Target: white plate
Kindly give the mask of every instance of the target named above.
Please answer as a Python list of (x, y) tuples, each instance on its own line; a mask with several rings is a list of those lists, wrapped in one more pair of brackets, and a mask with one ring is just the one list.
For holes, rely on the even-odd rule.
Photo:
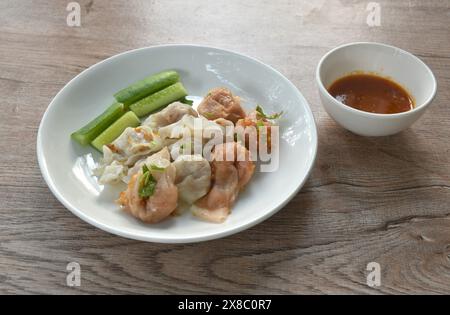
[[(232, 52), (214, 48), (190, 45), (170, 45), (144, 48), (126, 52), (107, 59), (84, 71), (68, 83), (55, 97), (42, 118), (37, 139), (37, 152), (39, 164), (44, 178), (56, 198), (78, 217), (101, 229), (124, 237), (146, 241), (168, 243), (182, 243), (202, 241), (223, 237), (246, 229), (268, 218), (284, 206), (301, 188), (313, 166), (317, 148), (317, 134), (313, 116), (306, 100), (293, 84), (281, 74), (269, 66), (249, 57)], [(113, 101), (113, 94), (137, 80), (166, 69), (173, 69), (179, 71), (183, 83), (191, 95), (204, 96), (210, 88), (221, 86), (227, 87), (244, 99), (244, 106), (247, 110), (253, 108), (259, 102), (267, 112), (277, 112), (281, 110), (285, 113), (280, 121), (280, 166), (276, 172), (256, 174), (244, 192), (240, 194), (231, 214), (224, 224), (214, 224), (200, 221), (189, 213), (169, 219), (156, 225), (147, 225), (122, 212), (115, 203), (119, 189), (103, 188), (89, 172), (87, 154), (92, 153), (94, 160), (101, 156), (89, 147), (84, 148), (70, 140), (70, 134), (99, 114)]]

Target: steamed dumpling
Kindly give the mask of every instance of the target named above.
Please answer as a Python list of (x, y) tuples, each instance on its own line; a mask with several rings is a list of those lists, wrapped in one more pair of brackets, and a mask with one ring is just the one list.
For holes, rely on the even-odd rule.
[(200, 135), (202, 139), (210, 139), (219, 134), (226, 136), (225, 129), (226, 125), (223, 120), (220, 124), (214, 121), (208, 120), (203, 117), (197, 117), (190, 115), (185, 115), (178, 121), (172, 124), (163, 127), (159, 129), (159, 135), (162, 140), (171, 139), (179, 139), (188, 136), (195, 137), (197, 132)]
[(212, 150), (216, 142), (215, 139), (228, 136), (232, 142), (234, 138), (234, 129), (229, 128), (232, 123), (223, 119), (218, 122), (209, 120), (203, 117), (195, 117), (190, 115), (186, 115), (177, 122), (167, 126), (160, 128), (158, 134), (164, 144), (169, 147), (173, 159), (175, 159), (181, 155), (204, 154), (208, 155)]
[(178, 187), (179, 199), (188, 204), (193, 204), (194, 202), (207, 194), (210, 188), (211, 180), (211, 170), (209, 162), (200, 155), (180, 155), (173, 163), (176, 169), (176, 176), (175, 183)]
[(112, 161), (110, 164), (106, 165), (102, 165), (98, 168), (94, 170), (94, 175), (100, 176), (99, 177), (99, 183), (102, 184), (111, 183), (109, 184), (120, 182), (120, 181), (125, 175), (127, 171), (127, 167), (123, 165), (116, 161)]
[(203, 139), (195, 137), (183, 137), (172, 144), (168, 146), (172, 159), (176, 160), (179, 156), (186, 155), (202, 155), (204, 146)]
[(103, 147), (104, 159), (107, 163), (109, 155), (110, 157), (109, 151), (113, 152), (112, 153), (111, 159), (119, 161), (126, 165), (132, 165), (143, 156), (159, 151), (164, 147), (158, 136), (154, 134), (150, 128), (145, 126), (141, 126), (136, 128), (126, 128), (124, 132), (112, 143)]
[(200, 114), (208, 119), (213, 120), (220, 118), (223, 118), (232, 122), (235, 123), (240, 119), (245, 118), (246, 115), (244, 111), (241, 106), (239, 97), (233, 95), (231, 91), (225, 88), (213, 88), (207, 95), (199, 105), (198, 110), (199, 114)]
[(125, 212), (127, 212), (146, 223), (157, 223), (163, 220), (172, 214), (176, 210), (178, 203), (178, 189), (174, 183), (176, 172), (175, 167), (162, 155), (167, 155), (163, 153), (155, 157), (157, 154), (147, 158), (144, 162), (147, 166), (152, 177), (156, 181), (153, 192), (146, 198), (142, 197), (140, 193), (141, 183), (141, 177), (143, 173), (142, 168), (135, 174), (131, 177), (126, 190), (121, 193), (117, 202)]
[(128, 168), (132, 166), (140, 159), (160, 150), (164, 147), (164, 145), (160, 138), (148, 127), (144, 126), (134, 128), (128, 127), (113, 143), (103, 146), (103, 157), (98, 167), (94, 172), (95, 175), (99, 176), (99, 182), (102, 184), (119, 182), (128, 172)]
[(198, 116), (198, 113), (189, 105), (178, 102), (174, 102), (159, 112), (151, 115), (144, 121), (143, 125), (149, 127), (155, 131), (162, 127), (172, 124), (180, 120), (183, 116), (188, 115), (196, 117)]
[(148, 167), (149, 166), (153, 165), (158, 167), (163, 168), (167, 167), (167, 161), (171, 161), (171, 157), (169, 151), (167, 147), (164, 147), (163, 149), (156, 153), (152, 155), (137, 161), (133, 167), (129, 168), (127, 174), (122, 179), (125, 183), (129, 183), (130, 180), (133, 175), (139, 172), (139, 171), (145, 163)]
[(250, 153), (242, 144), (235, 142), (230, 142), (217, 145), (214, 150), (213, 158), (211, 163), (213, 179), (210, 190), (207, 195), (197, 201), (192, 205), (191, 210), (194, 215), (206, 221), (220, 223), (226, 220), (240, 192), (248, 183), (254, 174), (255, 166)]

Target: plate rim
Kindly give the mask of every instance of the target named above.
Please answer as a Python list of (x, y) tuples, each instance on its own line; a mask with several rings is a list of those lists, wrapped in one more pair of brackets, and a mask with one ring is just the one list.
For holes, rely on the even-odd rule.
[[(36, 147), (36, 151), (39, 167), (44, 180), (52, 193), (61, 204), (73, 214), (85, 222), (111, 234), (129, 239), (147, 242), (171, 244), (194, 243), (223, 238), (240, 232), (250, 228), (268, 219), (279, 211), (296, 196), (309, 177), (316, 162), (318, 147), (318, 138), (317, 127), (314, 116), (309, 103), (297, 87), (287, 78), (282, 73), (271, 66), (253, 57), (231, 50), (206, 45), (188, 44), (166, 44), (160, 45), (147, 46), (129, 50), (113, 55), (94, 64), (85, 69), (70, 80), (62, 87), (52, 99), (45, 111), (40, 121), (37, 136)], [(42, 146), (42, 130), (50, 109), (54, 105), (55, 101), (65, 89), (68, 86), (77, 79), (101, 64), (109, 62), (113, 59), (123, 55), (137, 52), (143, 50), (161, 49), (169, 47), (189, 47), (215, 50), (243, 57), (269, 69), (281, 77), (291, 87), (295, 90), (299, 98), (303, 101), (306, 106), (306, 113), (310, 115), (312, 124), (313, 154), (306, 175), (295, 190), (282, 202), (274, 208), (256, 219), (224, 231), (211, 234), (187, 237), (183, 237), (161, 238), (152, 236), (136, 235), (110, 226), (90, 217), (74, 206), (59, 192), (49, 173)]]

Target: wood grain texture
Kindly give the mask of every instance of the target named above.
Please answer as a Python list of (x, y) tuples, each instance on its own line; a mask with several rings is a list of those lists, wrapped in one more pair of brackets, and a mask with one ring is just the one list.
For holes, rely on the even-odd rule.
[[(79, 1), (82, 7), (82, 27), (71, 28), (66, 25), (66, 1), (2, 0), (0, 5), (0, 91), (2, 96), (0, 124), (0, 293), (103, 294), (126, 293), (247, 293), (251, 294), (276, 293), (450, 294), (450, 23), (450, 1), (379, 1), (382, 9), (382, 26), (371, 28), (366, 25), (366, 1), (347, 0), (277, 1), (196, 0), (192, 1), (113, 1), (99, 0)], [(66, 210), (52, 195), (42, 178), (37, 164), (35, 148), (38, 124), (50, 100), (70, 79), (89, 66), (124, 50), (164, 43), (196, 43), (231, 49), (253, 56), (279, 69), (302, 91), (311, 104), (319, 130), (319, 150), (316, 165), (305, 187), (283, 210), (258, 226), (225, 239), (190, 245), (149, 244), (125, 239), (105, 233), (85, 223)], [(398, 46), (419, 55), (434, 71), (440, 85), (436, 100), (425, 116), (410, 129), (396, 136), (374, 139), (356, 136), (337, 126), (321, 108), (313, 78), (316, 64), (326, 51), (340, 44), (352, 41), (378, 41)], [(372, 261), (380, 263), (382, 270), (382, 286), (370, 289), (366, 284), (366, 264)], [(80, 263), (82, 270), (81, 288), (66, 287), (66, 265), (72, 261)]]

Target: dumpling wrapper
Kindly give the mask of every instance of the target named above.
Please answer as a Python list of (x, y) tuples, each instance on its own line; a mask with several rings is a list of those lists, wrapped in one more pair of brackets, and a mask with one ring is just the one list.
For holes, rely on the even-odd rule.
[(170, 159), (171, 159), (169, 151), (167, 147), (164, 147), (162, 150), (152, 155), (140, 160), (136, 162), (134, 166), (128, 170), (127, 174), (122, 179), (125, 183), (129, 183), (130, 180), (133, 175), (139, 172), (139, 171), (145, 163), (149, 169), (152, 165), (159, 168), (163, 168), (167, 167), (170, 163)]
[(143, 126), (149, 126), (152, 130), (156, 131), (165, 126), (175, 123), (181, 119), (186, 115), (197, 117), (198, 113), (189, 105), (178, 102), (172, 103), (162, 110), (156, 113), (151, 115), (144, 121)]
[(127, 173), (129, 167), (135, 164), (140, 159), (160, 150), (164, 147), (164, 144), (158, 136), (148, 127), (141, 126), (136, 128), (127, 127), (120, 136), (109, 145), (103, 146), (103, 157), (98, 167), (94, 170), (94, 174), (99, 177), (99, 182), (102, 184), (110, 184), (120, 182)]
[(192, 137), (196, 136), (197, 134), (203, 139), (210, 139), (218, 134), (225, 135), (225, 127), (222, 125), (213, 121), (208, 120), (203, 117), (197, 117), (190, 115), (184, 115), (180, 120), (175, 123), (160, 128), (158, 133), (162, 140), (169, 139), (179, 139), (188, 135)]
[(153, 132), (149, 127), (143, 126), (135, 128), (128, 128), (109, 146), (105, 146), (111, 148), (121, 156), (127, 166), (133, 165), (142, 156), (161, 150), (164, 146), (160, 138), (156, 135)]
[(211, 182), (211, 170), (209, 162), (200, 155), (181, 155), (172, 163), (176, 169), (176, 176), (175, 183), (178, 188), (179, 198), (180, 200), (189, 205), (193, 204), (196, 201), (207, 194), (210, 188)]

